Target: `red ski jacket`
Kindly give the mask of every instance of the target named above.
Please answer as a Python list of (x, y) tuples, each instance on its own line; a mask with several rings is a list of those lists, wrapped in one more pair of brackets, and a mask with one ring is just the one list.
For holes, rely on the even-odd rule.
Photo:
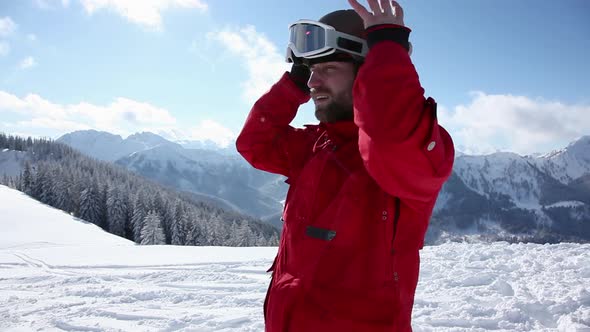
[(411, 316), (420, 263), (419, 254), (438, 193), (451, 172), (454, 158), (454, 147), (449, 135), (437, 122), (435, 101), (430, 98), (426, 99), (416, 71), (406, 50), (394, 41), (383, 41), (372, 47), (358, 73), (353, 87), (354, 121), (306, 126), (300, 129), (289, 126), (299, 107), (310, 97), (297, 87), (287, 73), (263, 96), (255, 103), (237, 140), (237, 150), (256, 168), (286, 176), (289, 187), (283, 216), (284, 224), (277, 257), (272, 267), (273, 275), (265, 302), (266, 332), (297, 331), (411, 331)]

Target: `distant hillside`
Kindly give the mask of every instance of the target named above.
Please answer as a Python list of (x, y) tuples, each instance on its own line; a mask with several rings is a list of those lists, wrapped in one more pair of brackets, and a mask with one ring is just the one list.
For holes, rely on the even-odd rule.
[[(174, 143), (152, 133), (137, 133), (125, 139), (111, 133), (88, 130), (73, 132), (62, 136), (56, 141), (64, 143), (90, 156), (101, 160), (113, 162), (149, 179), (179, 191), (190, 193), (202, 200), (222, 208), (264, 219), (281, 211), (282, 207), (281, 201), (286, 193), (287, 188), (281, 177), (254, 169), (234, 150), (231, 154), (228, 148), (222, 149), (211, 144), (188, 142)], [(273, 221), (275, 225), (280, 222), (280, 217)]]
[[(206, 203), (196, 201), (188, 195), (184, 195), (151, 182), (128, 171), (121, 167), (87, 157), (66, 145), (42, 139), (28, 140), (0, 134), (0, 160), (5, 160), (0, 166), (1, 183), (11, 186), (44, 203), (55, 207), (99, 226), (109, 232), (142, 244), (213, 245), (242, 246), (265, 245), (274, 245), (278, 243), (278, 230), (254, 218), (233, 212), (226, 211)], [(10, 173), (15, 174), (15, 165), (20, 165), (21, 169), (18, 176), (11, 176), (2, 169), (10, 164)], [(16, 156), (14, 160), (9, 160), (10, 156)]]

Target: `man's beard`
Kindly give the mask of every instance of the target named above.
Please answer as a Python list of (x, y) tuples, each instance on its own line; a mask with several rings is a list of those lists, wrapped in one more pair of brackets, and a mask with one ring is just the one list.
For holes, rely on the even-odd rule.
[(354, 117), (352, 101), (350, 100), (344, 100), (343, 95), (335, 96), (332, 101), (324, 105), (316, 106), (315, 115), (318, 120), (323, 123), (331, 123), (343, 121), (352, 121)]

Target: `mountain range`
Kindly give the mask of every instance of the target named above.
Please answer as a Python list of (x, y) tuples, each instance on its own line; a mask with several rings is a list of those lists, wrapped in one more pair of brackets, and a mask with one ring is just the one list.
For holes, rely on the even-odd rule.
[[(446, 240), (481, 238), (517, 241), (552, 242), (567, 241), (590, 242), (590, 136), (583, 136), (562, 149), (545, 155), (523, 156), (506, 152), (475, 156), (462, 154), (457, 154), (452, 176), (444, 186), (437, 202), (426, 242), (434, 243)], [(195, 144), (172, 142), (151, 133), (140, 133), (132, 135), (125, 139), (119, 136), (97, 131), (78, 131), (60, 137), (58, 141), (65, 143), (95, 158), (113, 162), (158, 182), (216, 204), (258, 217), (280, 228), (279, 218), (287, 187), (284, 177), (259, 171), (251, 167), (234, 151), (218, 148), (199, 149), (189, 148)]]
[[(263, 219), (280, 228), (280, 217), (276, 215), (282, 210), (281, 202), (288, 189), (282, 177), (253, 169), (236, 151), (212, 145), (200, 145), (196, 142), (185, 141), (181, 144), (169, 141), (157, 135), (145, 132), (132, 135), (124, 139), (118, 135), (90, 130), (70, 133), (60, 137), (57, 141), (67, 144), (85, 154), (100, 160), (113, 162), (143, 176), (172, 188), (189, 193), (201, 200), (215, 204), (225, 209), (229, 209)], [(201, 146), (209, 148), (191, 148), (195, 146)]]

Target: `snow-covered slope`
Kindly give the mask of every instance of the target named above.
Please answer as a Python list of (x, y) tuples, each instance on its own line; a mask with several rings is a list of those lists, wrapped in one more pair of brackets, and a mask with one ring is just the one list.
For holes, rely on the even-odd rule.
[(524, 207), (538, 207), (541, 194), (541, 183), (542, 179), (534, 167), (524, 158), (516, 154), (510, 153), (495, 153), (495, 154), (484, 156), (470, 156), (464, 155), (456, 159), (453, 170), (464, 182), (468, 187), (481, 195), (489, 196), (493, 193), (500, 193), (506, 195), (511, 198), (517, 206)]
[(568, 184), (572, 181), (577, 179), (586, 174), (590, 174), (590, 136), (584, 136), (579, 139), (571, 143), (565, 148), (533, 159), (535, 164), (543, 171), (564, 184)]
[(518, 208), (533, 209), (538, 209), (542, 206), (557, 203), (561, 199), (567, 201), (572, 199), (571, 194), (564, 197), (555, 197), (554, 192), (568, 191), (567, 187), (574, 181), (585, 175), (590, 174), (590, 136), (585, 136), (570, 144), (566, 149), (543, 156), (536, 157), (519, 155), (511, 153), (498, 153), (482, 156), (474, 156), (462, 155), (457, 157), (454, 166), (454, 172), (460, 177), (467, 187), (481, 195), (488, 197), (499, 194), (508, 197)]
[[(261, 248), (138, 246), (34, 201), (16, 191), (0, 185), (0, 331), (222, 331), (227, 332), (260, 331), (264, 329), (262, 309), (265, 293), (270, 279), (266, 271), (276, 253), (275, 247)], [(413, 313), (413, 329), (418, 332), (445, 331), (589, 331), (590, 324), (590, 244), (560, 244), (556, 245), (512, 244), (499, 242), (490, 244), (447, 243), (422, 249), (421, 271)]]
[(133, 245), (133, 242), (106, 232), (95, 225), (73, 217), (59, 210), (43, 204), (18, 191), (0, 185), (0, 248), (14, 248), (22, 246), (49, 245), (92, 245), (99, 244), (107, 246), (118, 245)]

